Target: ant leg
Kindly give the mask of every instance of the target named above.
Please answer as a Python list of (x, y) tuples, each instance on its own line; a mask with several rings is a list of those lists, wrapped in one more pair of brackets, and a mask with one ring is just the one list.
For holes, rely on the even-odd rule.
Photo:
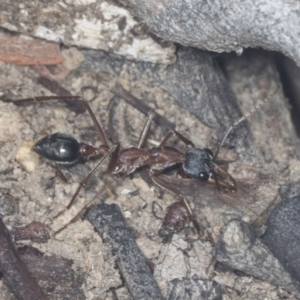
[(120, 146), (120, 144), (115, 144), (115, 150), (112, 152), (110, 161), (108, 165), (107, 171), (110, 173), (112, 173), (115, 169), (115, 168), (119, 154)]
[(36, 97), (21, 99), (14, 100), (6, 99), (0, 99), (5, 102), (9, 102), (15, 104), (15, 105), (19, 105), (32, 102), (38, 102), (56, 100), (64, 101), (73, 100), (77, 100), (81, 102), (87, 110), (89, 113), (95, 126), (100, 139), (103, 145), (108, 146), (108, 141), (106, 136), (100, 124), (97, 120), (90, 106), (86, 100), (80, 96), (42, 96), (40, 97)]
[(236, 186), (233, 186), (222, 180), (218, 179), (217, 174), (215, 172), (211, 172), (214, 174), (214, 177), (208, 180), (210, 181), (207, 181), (211, 183), (215, 183), (215, 184), (219, 193), (221, 194), (229, 190), (232, 192), (235, 192), (237, 190)]
[(76, 222), (80, 217), (91, 205), (105, 190), (105, 189), (109, 187), (119, 178), (118, 176), (114, 176), (110, 181), (108, 181), (106, 185), (104, 185), (96, 195), (86, 204), (83, 207), (68, 223), (53, 233), (52, 236), (52, 237), (56, 238), (54, 237), (61, 232), (71, 224)]
[(163, 210), (162, 206), (158, 203), (159, 202), (153, 201), (152, 204), (152, 213), (155, 218), (161, 220), (163, 220), (163, 218), (158, 216), (156, 212), (155, 211), (155, 205), (157, 205), (160, 209), (162, 212)]
[[(223, 170), (223, 172), (224, 172), (228, 175), (234, 185), (230, 185), (230, 184), (222, 180), (218, 180), (217, 175), (213, 170), (213, 172), (214, 178), (211, 178), (209, 182), (210, 182), (214, 181), (217, 187), (219, 193), (221, 193), (224, 191), (229, 190), (233, 192), (234, 192), (237, 190), (236, 185), (236, 181), (232, 178), (230, 174), (229, 174)], [(253, 210), (249, 207), (244, 204), (238, 197), (236, 198), (230, 197), (227, 192), (226, 195), (226, 197), (230, 198), (233, 202), (236, 202), (236, 199), (240, 204), (240, 205), (247, 209), (249, 211), (257, 217), (259, 217), (259, 215)], [(222, 170), (223, 169), (219, 168), (220, 169)]]
[(209, 182), (214, 182), (217, 188), (217, 189), (220, 194), (223, 192), (221, 187), (220, 184), (220, 183), (216, 176), (214, 174), (214, 178), (209, 179)]
[(102, 163), (105, 159), (111, 155), (114, 156), (114, 153), (118, 152), (119, 148), (119, 145), (117, 144), (112, 147), (109, 150), (100, 160), (96, 165), (86, 176), (79, 184), (79, 185), (76, 191), (68, 205), (67, 204), (66, 208), (59, 212), (54, 218), (55, 219), (70, 209), (79, 193), (81, 190), (86, 184), (93, 175), (97, 169)]
[[(232, 192), (236, 192), (237, 188), (236, 185), (236, 181), (232, 178), (230, 174), (229, 174), (223, 170), (229, 177), (235, 185), (230, 185), (230, 184), (222, 180), (219, 180), (217, 176), (216, 172), (213, 171), (214, 178), (209, 179), (208, 183), (215, 183), (216, 186), (220, 194), (224, 192), (229, 190)], [(225, 194), (225, 195), (234, 202), (236, 202), (238, 201), (240, 205), (247, 209), (249, 211), (254, 215), (259, 218), (260, 216), (253, 210), (249, 207), (244, 204), (238, 197), (236, 198), (234, 198), (228, 195), (228, 193)]]
[[(216, 164), (214, 163), (213, 165), (215, 169), (216, 170), (212, 170), (213, 175), (218, 189), (220, 193), (221, 191), (221, 186), (225, 188), (223, 189), (227, 189), (233, 192), (235, 192), (237, 188), (236, 187), (236, 182), (234, 178), (228, 173)], [(219, 180), (218, 177), (218, 172), (222, 177), (226, 178), (226, 182), (225, 180)]]
[(187, 210), (188, 213), (190, 218), (192, 221), (198, 233), (199, 237), (202, 237), (203, 235), (203, 234), (198, 223), (195, 218), (193, 213), (189, 205), (183, 196), (180, 191), (175, 188), (169, 186), (162, 181), (156, 176), (152, 173), (150, 172), (149, 174), (153, 182), (158, 186), (174, 194), (179, 197), (179, 199), (183, 204)]
[(53, 162), (48, 162), (48, 165), (56, 171), (56, 173), (61, 180), (66, 183), (67, 183), (67, 179), (66, 177), (58, 166)]
[(172, 130), (167, 133), (167, 134), (163, 139), (161, 143), (160, 143), (158, 147), (163, 147), (171, 137), (175, 134), (182, 142), (186, 144), (186, 146), (191, 146), (193, 148), (195, 147), (193, 143), (188, 139), (178, 132), (174, 130)]
[(149, 116), (146, 122), (140, 135), (138, 140), (138, 144), (137, 148), (139, 148), (140, 149), (143, 145), (144, 144), (148, 134), (152, 120), (154, 116), (154, 112), (152, 111), (149, 115)]

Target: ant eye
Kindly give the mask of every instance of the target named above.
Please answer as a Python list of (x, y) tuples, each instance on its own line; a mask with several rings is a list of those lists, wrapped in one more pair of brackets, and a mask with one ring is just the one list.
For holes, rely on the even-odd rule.
[(198, 174), (198, 179), (202, 181), (208, 181), (209, 177), (209, 174), (206, 172), (202, 172)]

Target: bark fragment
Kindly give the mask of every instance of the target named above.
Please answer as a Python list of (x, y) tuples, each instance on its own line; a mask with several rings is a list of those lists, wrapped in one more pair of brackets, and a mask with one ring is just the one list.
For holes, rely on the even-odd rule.
[(128, 226), (118, 206), (116, 205), (110, 205), (103, 204), (93, 207), (87, 212), (86, 217), (93, 225), (98, 233), (111, 245), (112, 251), (116, 256), (116, 263), (125, 282), (131, 294), (134, 299), (151, 299), (155, 300), (164, 299), (153, 277), (153, 275), (145, 258), (136, 244), (132, 231)]
[(3, 276), (3, 280), (10, 289), (17, 299), (32, 300), (42, 300), (46, 299), (45, 294), (37, 283), (33, 275), (28, 269), (26, 265), (20, 257), (12, 242), (10, 235), (3, 222), (1, 218), (0, 221), (0, 270)]

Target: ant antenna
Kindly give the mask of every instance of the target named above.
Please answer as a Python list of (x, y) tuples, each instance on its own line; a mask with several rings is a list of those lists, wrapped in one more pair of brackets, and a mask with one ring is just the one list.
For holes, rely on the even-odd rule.
[(143, 145), (145, 141), (149, 131), (150, 126), (152, 122), (155, 112), (152, 110), (149, 115), (148, 119), (141, 133), (139, 138), (139, 142), (137, 148), (142, 148)]
[(214, 161), (217, 157), (220, 149), (224, 143), (224, 142), (234, 127), (235, 127), (250, 116), (260, 107), (270, 100), (278, 91), (280, 87), (279, 85), (274, 92), (262, 101), (257, 104), (253, 109), (246, 114), (244, 115), (237, 121), (231, 125), (225, 134), (216, 151), (213, 157), (213, 159)]

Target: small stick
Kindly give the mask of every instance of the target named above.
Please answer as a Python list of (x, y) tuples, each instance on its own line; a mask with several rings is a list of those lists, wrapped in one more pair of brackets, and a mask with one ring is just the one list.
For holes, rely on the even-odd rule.
[(32, 275), (28, 270), (25, 264), (21, 259), (17, 251), (14, 246), (8, 231), (0, 217), (0, 270), (3, 275), (4, 281), (11, 291), (15, 296), (19, 300), (42, 300), (47, 299), (42, 290), (38, 285)]
[(109, 243), (116, 258), (116, 263), (132, 297), (134, 300), (152, 299), (159, 300), (164, 298), (161, 293), (157, 284), (154, 279), (151, 271), (146, 259), (140, 250), (137, 245), (131, 228), (127, 225), (119, 207), (114, 204), (110, 205), (106, 204), (100, 204), (89, 209), (86, 215), (86, 219), (93, 225), (100, 236), (105, 236), (105, 240)]
[[(58, 96), (72, 96), (72, 94), (67, 90), (61, 86), (55, 81), (50, 80), (47, 78), (43, 77), (39, 77), (37, 81), (40, 84), (47, 89)], [(72, 100), (68, 100), (64, 103), (66, 103), (67, 108), (74, 112), (78, 115), (84, 113), (86, 109), (85, 108), (82, 104), (81, 102), (77, 102)]]
[[(150, 107), (134, 96), (129, 92), (124, 89), (120, 84), (116, 84), (111, 90), (111, 92), (125, 100), (128, 103), (137, 109), (145, 115), (147, 116), (153, 111)], [(158, 113), (155, 113), (153, 119), (154, 121), (157, 125), (162, 127), (166, 131), (168, 131), (172, 129), (175, 129), (175, 123), (171, 122)]]
[(53, 81), (45, 77), (39, 77), (37, 80), (38, 83), (42, 85), (42, 86), (58, 96), (72, 96), (72, 94), (67, 90), (61, 86), (55, 81)]

